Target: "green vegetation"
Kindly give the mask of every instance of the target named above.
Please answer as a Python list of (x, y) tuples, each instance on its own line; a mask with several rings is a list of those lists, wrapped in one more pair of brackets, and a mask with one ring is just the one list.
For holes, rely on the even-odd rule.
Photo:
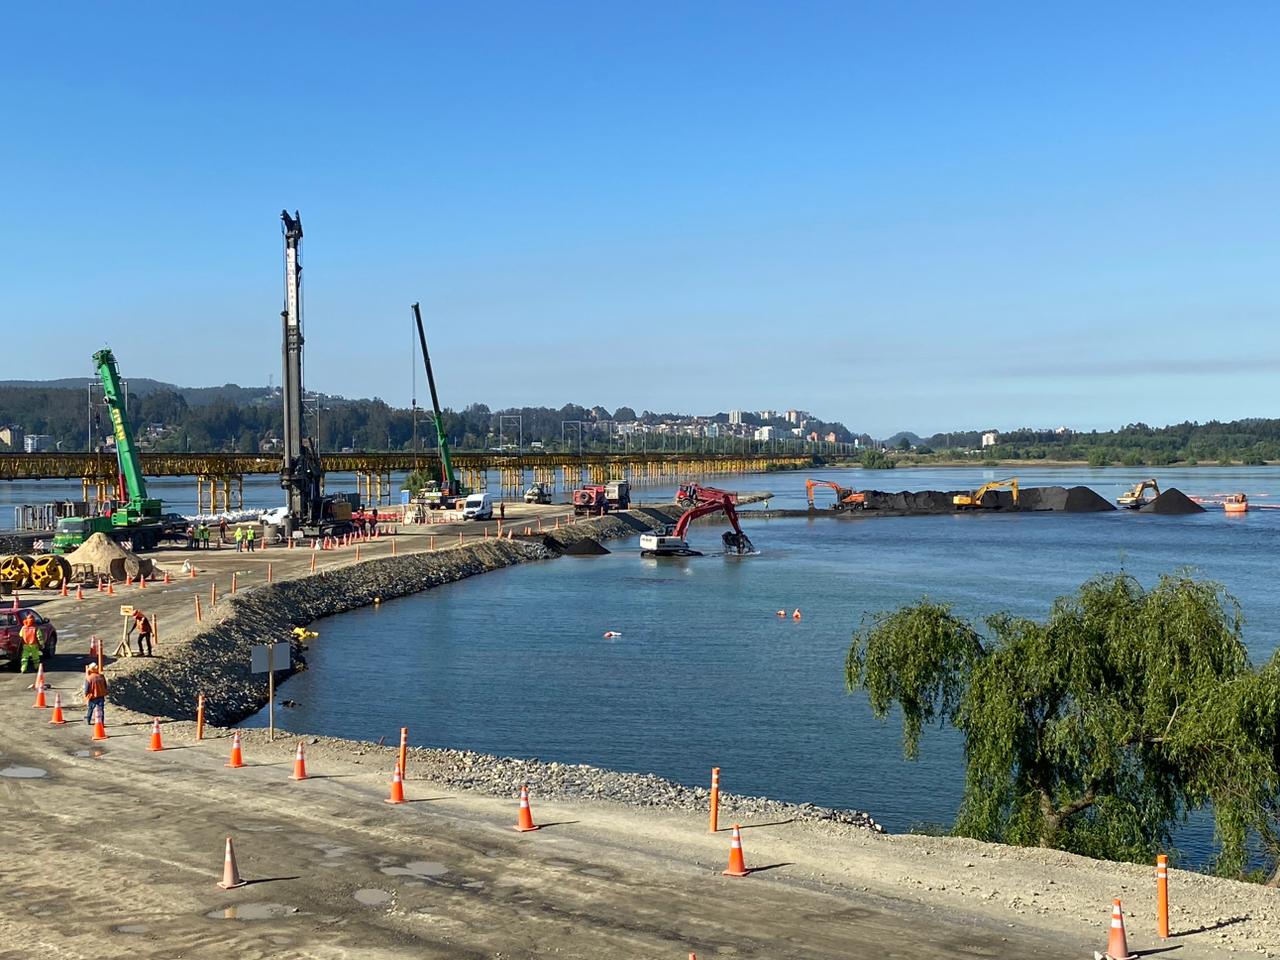
[(1250, 665), (1242, 639), (1240, 608), (1220, 585), (1167, 575), (1150, 592), (1126, 575), (1111, 575), (1085, 583), (1074, 596), (1059, 598), (1043, 623), (998, 613), (985, 619), (985, 631), (928, 599), (867, 621), (854, 636), (844, 670), (848, 689), (866, 691), (874, 713), (883, 719), (894, 706), (902, 712), (904, 755), (915, 758), (924, 726), (950, 723), (963, 735), (966, 769), (964, 799), (952, 831), (958, 835), (1013, 844), (1052, 847), (1101, 858), (1150, 863), (1154, 852), (1169, 849), (1173, 828), (1195, 809), (1213, 808), (1219, 873), (1245, 876), (1252, 840), (1267, 853), (1272, 869), (1280, 857), (1280, 653), (1259, 669)]
[[(979, 458), (1006, 461), (1085, 461), (1091, 466), (1106, 466), (1118, 463), (1128, 466), (1160, 466), (1191, 461), (1229, 465), (1236, 461), (1251, 465), (1280, 460), (1280, 419), (1248, 419), (1230, 422), (1184, 423), (1154, 429), (1140, 422), (1117, 430), (1098, 432), (1018, 430), (1000, 434), (997, 444), (983, 448), (979, 430), (931, 436), (913, 451), (912, 462), (949, 461)], [(922, 455), (926, 447), (934, 452), (929, 458)]]
[(893, 457), (883, 451), (875, 449), (870, 449), (861, 454), (859, 462), (862, 467), (868, 469), (894, 469), (898, 463)]

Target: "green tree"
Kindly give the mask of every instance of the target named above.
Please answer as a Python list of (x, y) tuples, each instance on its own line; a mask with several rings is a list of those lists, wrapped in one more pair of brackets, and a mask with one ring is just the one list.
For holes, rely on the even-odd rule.
[(884, 451), (873, 449), (863, 451), (860, 458), (860, 463), (863, 468), (870, 469), (892, 469), (896, 467), (896, 461)]
[(1109, 451), (1104, 448), (1094, 448), (1089, 451), (1087, 458), (1088, 465), (1092, 467), (1101, 467), (1109, 465), (1112, 458)]
[(925, 601), (867, 620), (853, 638), (844, 670), (847, 688), (866, 690), (874, 714), (882, 718), (896, 705), (902, 712), (904, 755), (915, 758), (924, 725), (950, 723), (962, 733), (966, 766), (964, 797), (953, 829), (957, 834), (992, 841), (1059, 848), (1095, 857), (1143, 862), (1169, 844), (1173, 827), (1192, 810), (1211, 805), (1215, 818), (1219, 871), (1238, 875), (1245, 867), (1250, 836), (1258, 836), (1275, 855), (1280, 758), (1280, 659), (1253, 669), (1241, 638), (1241, 617), (1237, 603), (1216, 584), (1167, 575), (1149, 592), (1125, 574), (1089, 580), (1074, 596), (1057, 599), (1044, 623), (999, 613), (985, 619), (985, 633), (944, 606)]

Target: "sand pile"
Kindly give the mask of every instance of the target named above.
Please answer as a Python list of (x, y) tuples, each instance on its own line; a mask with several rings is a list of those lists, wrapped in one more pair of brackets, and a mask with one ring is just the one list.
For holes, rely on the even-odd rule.
[(1170, 515), (1177, 515), (1204, 512), (1204, 508), (1190, 499), (1176, 488), (1169, 488), (1149, 503), (1140, 508), (1140, 512)]
[(96, 574), (123, 581), (128, 577), (151, 576), (154, 565), (150, 559), (138, 557), (99, 531), (93, 534), (76, 550), (67, 556), (67, 560), (74, 568), (78, 565), (86, 565)]
[[(1083, 486), (1067, 488), (1060, 486), (1022, 487), (1016, 504), (1013, 499), (1012, 491), (1008, 489), (989, 490), (983, 495), (981, 509), (1030, 512), (1098, 512), (1114, 510), (1114, 506), (1090, 488)], [(954, 498), (958, 495), (972, 495), (973, 490), (949, 491), (934, 490), (889, 492), (869, 490), (864, 491), (867, 509), (891, 513), (914, 514), (947, 514), (955, 511)]]
[(1064, 510), (1068, 512), (1099, 512), (1114, 511), (1116, 506), (1101, 496), (1095, 491), (1085, 486), (1073, 486), (1066, 491), (1067, 495)]

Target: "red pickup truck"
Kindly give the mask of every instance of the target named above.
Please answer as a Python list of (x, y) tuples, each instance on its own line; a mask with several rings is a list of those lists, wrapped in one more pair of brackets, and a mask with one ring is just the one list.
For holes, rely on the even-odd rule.
[(22, 607), (16, 610), (11, 606), (0, 608), (0, 661), (7, 660), (11, 669), (17, 669), (20, 664), (22, 643), (20, 633), (23, 621), (29, 613), (33, 616), (37, 629), (43, 633), (44, 638), (42, 661), (47, 665), (55, 654), (57, 642), (57, 631), (51, 622), (37, 611)]

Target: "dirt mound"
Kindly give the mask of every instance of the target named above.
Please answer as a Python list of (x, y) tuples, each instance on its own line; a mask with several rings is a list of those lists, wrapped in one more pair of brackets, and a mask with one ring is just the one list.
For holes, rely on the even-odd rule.
[(585, 537), (567, 544), (561, 549), (564, 554), (570, 556), (590, 556), (605, 555), (611, 552), (597, 541), (589, 537)]
[(1170, 515), (1190, 514), (1204, 512), (1204, 508), (1190, 499), (1177, 488), (1169, 488), (1149, 503), (1140, 508), (1140, 512)]
[(153, 569), (153, 562), (147, 558), (140, 558), (103, 534), (99, 532), (93, 534), (78, 548), (66, 558), (75, 571), (76, 565), (86, 565), (97, 575), (108, 575), (114, 579), (124, 581), (127, 577), (150, 576)]
[(1072, 487), (1066, 491), (1065, 505), (1061, 508), (1068, 512), (1099, 512), (1114, 511), (1117, 507), (1092, 489), (1082, 485)]

